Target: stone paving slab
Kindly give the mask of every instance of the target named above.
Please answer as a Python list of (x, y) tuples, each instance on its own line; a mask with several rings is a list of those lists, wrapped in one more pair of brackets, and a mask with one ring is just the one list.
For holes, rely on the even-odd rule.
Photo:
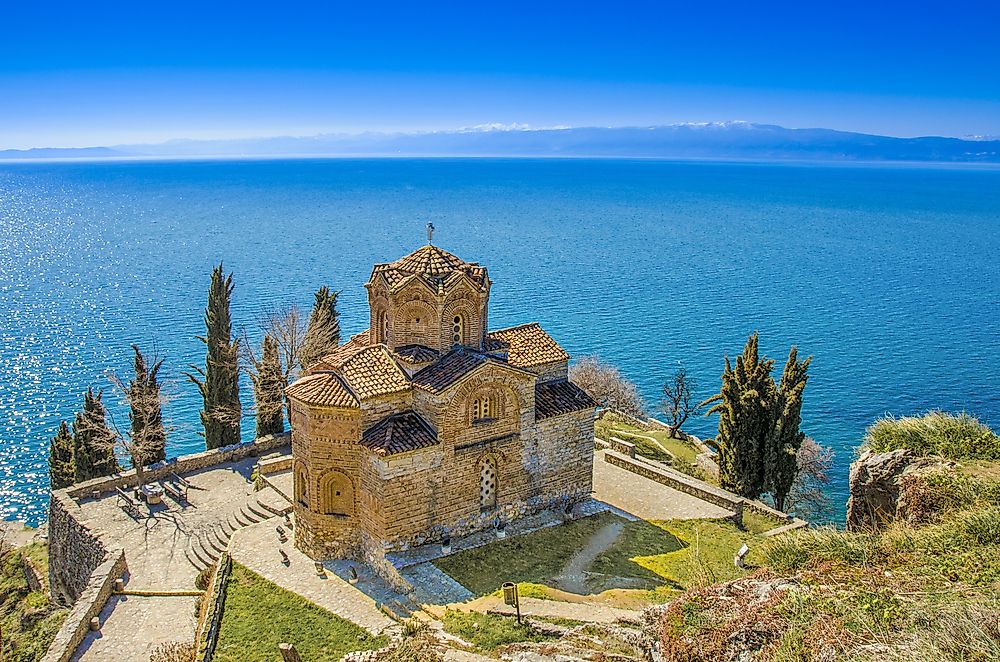
[(609, 463), (604, 460), (604, 451), (599, 451), (595, 454), (594, 469), (594, 498), (644, 520), (692, 519), (707, 518), (725, 518), (732, 515), (731, 511)]
[(401, 572), (402, 576), (414, 587), (414, 599), (421, 604), (446, 604), (465, 601), (474, 598), (474, 594), (440, 569), (431, 562), (427, 562), (405, 567)]
[(150, 597), (130, 596), (113, 596), (100, 614), (102, 625), (100, 632), (90, 632), (78, 648), (72, 660), (82, 662), (145, 662), (157, 646), (164, 643), (179, 641), (193, 641), (196, 624), (195, 608), (198, 598), (191, 596)]
[[(234, 534), (230, 542), (230, 552), (234, 560), (272, 582), (297, 594), (323, 608), (364, 628), (374, 634), (379, 634), (395, 625), (394, 621), (377, 608), (376, 601), (332, 572), (326, 571), (321, 579), (317, 574), (314, 561), (295, 548), (291, 539), (280, 544), (273, 519), (241, 529)], [(279, 548), (287, 554), (290, 562), (287, 567), (282, 564)]]

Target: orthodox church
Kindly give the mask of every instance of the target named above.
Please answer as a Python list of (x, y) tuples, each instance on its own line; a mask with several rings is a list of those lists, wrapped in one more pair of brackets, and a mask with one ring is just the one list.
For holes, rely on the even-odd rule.
[(348, 558), (377, 561), (387, 552), (433, 542), (439, 543), (547, 509), (567, 510), (591, 495), (594, 439), (594, 402), (567, 379), (568, 354), (536, 323), (489, 331), (488, 319), (491, 282), (486, 267), (463, 260), (430, 243), (394, 262), (375, 265), (367, 284), (371, 326), (314, 365), (286, 390), (291, 410), (296, 546), (315, 559)]

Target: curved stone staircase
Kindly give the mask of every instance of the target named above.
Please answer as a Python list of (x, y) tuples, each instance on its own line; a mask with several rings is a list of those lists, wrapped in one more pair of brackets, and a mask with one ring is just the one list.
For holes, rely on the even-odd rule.
[(292, 505), (279, 493), (270, 486), (251, 494), (238, 510), (230, 513), (226, 518), (213, 526), (190, 537), (185, 553), (187, 559), (199, 572), (213, 565), (226, 550), (233, 534), (240, 529), (276, 517), (284, 515), (292, 510)]

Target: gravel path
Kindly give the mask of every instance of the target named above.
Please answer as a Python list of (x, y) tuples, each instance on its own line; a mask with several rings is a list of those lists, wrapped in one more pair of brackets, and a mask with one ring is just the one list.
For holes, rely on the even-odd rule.
[(560, 573), (554, 579), (555, 587), (561, 590), (580, 595), (586, 595), (593, 592), (587, 583), (586, 570), (598, 556), (608, 549), (617, 539), (625, 526), (625, 521), (617, 519), (594, 533), (583, 548), (577, 551)]

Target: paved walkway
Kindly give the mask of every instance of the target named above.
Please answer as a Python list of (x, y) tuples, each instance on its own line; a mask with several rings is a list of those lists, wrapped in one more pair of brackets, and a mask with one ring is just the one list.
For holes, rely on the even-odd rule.
[(720, 518), (731, 516), (731, 512), (723, 508), (606, 462), (604, 458), (604, 451), (597, 451), (594, 460), (594, 498), (642, 519), (649, 520)]
[(422, 604), (446, 604), (465, 601), (474, 598), (474, 594), (440, 569), (431, 562), (426, 562), (409, 566), (400, 571), (402, 575), (414, 588), (414, 600)]
[[(194, 538), (212, 530), (235, 514), (253, 492), (253, 486), (249, 479), (257, 458), (250, 459), (185, 474), (192, 486), (188, 494), (189, 503), (182, 505), (166, 498), (162, 505), (150, 507), (149, 517), (134, 519), (119, 507), (114, 496), (106, 494), (100, 499), (81, 499), (77, 517), (98, 533), (108, 547), (124, 547), (129, 571), (126, 578), (126, 589), (131, 591), (149, 589), (164, 591), (194, 589), (197, 571), (184, 553)], [(145, 661), (157, 644), (176, 641), (193, 641), (196, 627), (195, 607), (196, 597), (159, 597), (115, 596), (106, 604), (100, 616), (102, 625), (101, 632), (90, 633), (77, 650), (74, 659), (86, 662), (109, 660)]]
[[(234, 560), (274, 583), (303, 597), (321, 607), (364, 628), (376, 635), (396, 624), (378, 608), (375, 600), (333, 572), (327, 570), (322, 578), (317, 574), (314, 561), (295, 548), (291, 538), (280, 544), (273, 520), (240, 529), (234, 534), (230, 542), (230, 552)], [(285, 551), (289, 559), (289, 566), (284, 566), (278, 549)]]
[(98, 632), (90, 632), (78, 648), (72, 661), (148, 661), (153, 650), (160, 644), (179, 641), (193, 641), (196, 624), (196, 608), (197, 598), (191, 596), (173, 597), (113, 596), (105, 606), (100, 615), (102, 629)]

